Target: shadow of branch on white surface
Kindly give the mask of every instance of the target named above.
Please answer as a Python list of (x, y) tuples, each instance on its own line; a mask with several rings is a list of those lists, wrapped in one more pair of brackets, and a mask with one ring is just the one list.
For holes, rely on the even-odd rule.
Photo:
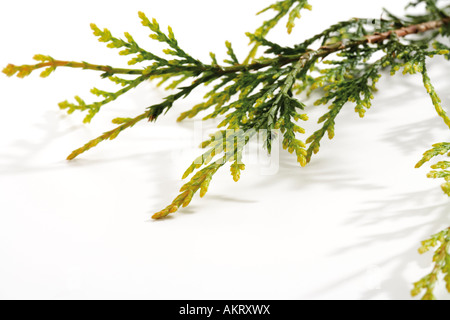
[[(374, 245), (384, 246), (383, 257), (379, 257), (377, 264), (378, 268), (391, 270), (381, 281), (377, 290), (368, 290), (364, 292), (363, 299), (373, 299), (382, 291), (391, 299), (405, 299), (412, 288), (412, 283), (407, 274), (410, 268), (425, 270), (431, 269), (432, 253), (421, 255), (417, 252), (420, 245), (420, 240), (408, 246), (404, 245), (402, 250), (397, 250), (395, 244), (389, 251), (389, 245), (407, 238), (410, 244), (412, 239), (425, 239), (441, 230), (449, 224), (449, 218), (450, 204), (437, 188), (420, 191), (407, 193), (394, 196), (389, 199), (382, 199), (376, 202), (365, 204), (371, 208), (353, 213), (347, 224), (352, 225), (363, 231), (367, 229), (367, 233), (361, 236), (350, 246), (344, 247), (336, 251), (336, 255), (364, 250)], [(334, 283), (324, 290), (341, 285), (339, 283)], [(423, 271), (422, 275), (412, 281), (417, 281), (427, 272)], [(363, 274), (367, 270), (361, 270), (359, 275)], [(344, 283), (350, 279), (343, 279), (341, 283)], [(442, 298), (447, 297), (443, 293)], [(386, 231), (379, 231), (385, 229)]]

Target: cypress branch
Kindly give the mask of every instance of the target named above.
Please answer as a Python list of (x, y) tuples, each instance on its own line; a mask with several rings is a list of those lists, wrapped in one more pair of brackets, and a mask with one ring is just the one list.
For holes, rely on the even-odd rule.
[[(171, 81), (167, 88), (174, 91), (161, 101), (149, 105), (141, 115), (111, 120), (117, 126), (70, 153), (67, 159), (72, 160), (104, 141), (114, 139), (121, 133), (143, 120), (154, 121), (173, 108), (174, 103), (188, 96), (203, 84), (211, 88), (204, 100), (179, 116), (178, 121), (199, 116), (201, 112), (207, 112), (203, 120), (221, 117), (220, 130), (200, 146), (207, 150), (188, 167), (182, 178), (186, 179), (192, 175), (191, 179), (183, 185), (178, 196), (167, 207), (152, 216), (157, 220), (188, 206), (196, 192), (204, 197), (215, 173), (229, 161), (232, 179), (237, 182), (245, 165), (243, 161), (243, 148), (259, 130), (280, 130), (283, 140), (283, 148), (296, 155), (300, 166), (305, 166), (319, 150), (324, 136), (333, 139), (341, 110), (350, 103), (362, 119), (371, 106), (377, 83), (384, 70), (389, 69), (392, 75), (403, 69), (403, 74), (421, 74), (424, 86), (439, 117), (450, 129), (450, 120), (427, 72), (427, 60), (439, 54), (449, 59), (450, 47), (441, 40), (450, 37), (450, 5), (443, 6), (441, 0), (414, 0), (406, 8), (425, 4), (425, 13), (398, 17), (386, 10), (387, 19), (369, 19), (357, 18), (337, 23), (308, 39), (291, 47), (284, 47), (265, 38), (283, 17), (287, 17), (286, 31), (291, 32), (303, 9), (312, 10), (307, 0), (281, 0), (262, 10), (259, 14), (276, 13), (252, 33), (246, 33), (252, 46), (244, 61), (240, 61), (230, 42), (225, 43), (225, 51), (228, 57), (223, 64), (219, 63), (214, 53), (210, 54), (211, 62), (207, 63), (196, 58), (180, 47), (174, 32), (170, 26), (164, 32), (156, 19), (149, 19), (142, 11), (138, 14), (142, 25), (150, 31), (150, 38), (167, 46), (161, 54), (145, 50), (127, 31), (122, 38), (113, 36), (110, 31), (91, 24), (94, 35), (109, 48), (118, 49), (121, 56), (128, 56), (128, 65), (140, 65), (140, 68), (125, 68), (71, 61), (57, 60), (49, 56), (35, 55), (36, 64), (20, 65), (9, 64), (2, 71), (8, 76), (25, 77), (42, 68), (41, 77), (46, 77), (61, 67), (99, 71), (102, 78), (106, 78), (121, 87), (114, 92), (93, 88), (90, 92), (103, 100), (86, 103), (82, 98), (75, 96), (76, 103), (62, 102), (58, 105), (69, 113), (76, 111), (87, 112), (84, 122), (89, 122), (104, 106), (148, 80), (157, 80), (161, 84)], [(422, 243), (421, 253), (436, 247), (433, 268), (430, 274), (414, 284), (413, 296), (424, 293), (423, 299), (435, 299), (434, 292), (439, 276), (443, 274), (447, 289), (450, 293), (450, 229), (445, 229)], [(328, 105), (330, 109), (320, 117), (321, 128), (303, 139), (299, 138), (308, 132), (299, 125), (299, 121), (308, 121), (308, 115), (304, 112), (306, 105), (298, 97), (303, 92), (308, 94), (322, 88), (321, 97), (314, 103)], [(432, 165), (428, 177), (444, 179), (442, 190), (450, 197), (450, 161), (440, 161)], [(450, 154), (450, 142), (434, 144), (415, 167), (420, 167), (433, 158)], [(271, 151), (273, 136), (270, 132), (264, 136), (263, 147)], [(261, 56), (256, 58), (260, 48), (266, 48)]]

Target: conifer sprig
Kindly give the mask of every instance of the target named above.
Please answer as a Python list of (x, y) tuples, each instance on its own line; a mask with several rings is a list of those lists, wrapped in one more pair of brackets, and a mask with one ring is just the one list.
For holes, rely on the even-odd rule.
[[(73, 159), (104, 141), (115, 139), (120, 133), (144, 120), (155, 121), (162, 115), (172, 109), (175, 103), (193, 93), (202, 84), (210, 88), (203, 101), (181, 114), (177, 120), (200, 117), (204, 120), (221, 117), (220, 130), (200, 145), (206, 150), (187, 169), (182, 178), (192, 178), (182, 186), (179, 194), (170, 205), (153, 215), (154, 219), (163, 218), (188, 205), (196, 193), (205, 196), (215, 172), (230, 162), (230, 172), (234, 181), (238, 181), (245, 166), (243, 162), (243, 148), (258, 132), (265, 131), (262, 147), (271, 153), (273, 136), (271, 130), (280, 130), (283, 148), (296, 155), (299, 166), (305, 166), (319, 150), (324, 136), (333, 139), (341, 110), (350, 104), (362, 119), (370, 108), (376, 91), (376, 84), (386, 68), (392, 75), (401, 70), (406, 74), (421, 74), (424, 86), (439, 117), (450, 129), (450, 120), (432, 83), (427, 70), (427, 61), (438, 54), (450, 59), (449, 45), (442, 41), (450, 36), (450, 6), (441, 0), (415, 0), (408, 7), (425, 6), (425, 13), (398, 17), (386, 10), (386, 19), (355, 18), (335, 24), (307, 40), (289, 47), (280, 45), (267, 39), (268, 34), (283, 18), (287, 16), (287, 31), (291, 32), (303, 9), (312, 10), (307, 0), (281, 0), (259, 12), (275, 12), (275, 16), (265, 21), (254, 33), (246, 33), (252, 46), (246, 58), (242, 62), (229, 41), (225, 42), (226, 59), (221, 64), (214, 53), (210, 53), (211, 61), (207, 63), (194, 57), (180, 46), (171, 27), (164, 31), (155, 19), (149, 19), (144, 13), (139, 12), (140, 23), (150, 31), (150, 38), (166, 46), (161, 54), (149, 51), (135, 41), (129, 33), (124, 33), (124, 38), (113, 36), (110, 31), (91, 24), (94, 35), (109, 48), (118, 49), (120, 55), (128, 57), (128, 65), (134, 68), (123, 68), (80, 62), (57, 60), (49, 56), (35, 55), (36, 64), (16, 66), (10, 63), (2, 72), (9, 76), (25, 77), (42, 68), (41, 77), (47, 77), (59, 67), (68, 67), (101, 72), (100, 77), (108, 79), (120, 87), (115, 93), (93, 88), (90, 92), (101, 100), (89, 103), (75, 95), (75, 102), (64, 101), (58, 105), (69, 113), (77, 111), (88, 113), (83, 122), (90, 122), (104, 106), (148, 80), (157, 80), (160, 85), (170, 81), (166, 88), (173, 91), (161, 101), (148, 106), (142, 114), (126, 118), (116, 118), (111, 121), (117, 126), (69, 154), (68, 159)], [(444, 275), (450, 293), (449, 278), (449, 230), (445, 230), (423, 243), (422, 252), (437, 246), (432, 272), (417, 283), (412, 293), (416, 295), (425, 290), (424, 299), (431, 299), (440, 274)], [(309, 94), (319, 89), (322, 97), (314, 103), (327, 105), (330, 109), (319, 118), (320, 129), (308, 134), (299, 122), (308, 120), (305, 102), (299, 97), (303, 93)], [(429, 177), (446, 179), (441, 189), (450, 197), (450, 161), (441, 161), (433, 165)], [(438, 155), (450, 154), (450, 143), (439, 143), (425, 153), (417, 168)], [(259, 48), (266, 49), (262, 56), (255, 58)], [(306, 139), (300, 138), (307, 133)]]

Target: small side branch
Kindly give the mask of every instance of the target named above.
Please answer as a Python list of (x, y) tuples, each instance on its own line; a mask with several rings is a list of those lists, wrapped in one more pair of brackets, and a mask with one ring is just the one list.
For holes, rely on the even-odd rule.
[(401, 28), (396, 30), (389, 31), (382, 33), (377, 33), (370, 35), (366, 36), (366, 41), (369, 43), (378, 43), (390, 38), (392, 34), (396, 34), (399, 37), (404, 37), (411, 34), (417, 34), (426, 32), (432, 30), (438, 29), (446, 24), (450, 24), (450, 18), (446, 18), (439, 20), (431, 21), (419, 24)]
[[(49, 57), (44, 58), (48, 61), (43, 62), (33, 65), (27, 65), (17, 66), (13, 64), (9, 64), (8, 66), (3, 69), (3, 73), (10, 77), (16, 74), (19, 78), (23, 78), (27, 76), (32, 72), (39, 69), (48, 68), (41, 73), (42, 78), (47, 76), (58, 67), (63, 67), (78, 68), (86, 70), (91, 70), (104, 72), (107, 75), (119, 74), (142, 75), (144, 70), (135, 69), (115, 68), (110, 66), (102, 65), (98, 65), (85, 62), (65, 61), (59, 60), (55, 60)], [(39, 55), (35, 56), (35, 60), (41, 59)]]

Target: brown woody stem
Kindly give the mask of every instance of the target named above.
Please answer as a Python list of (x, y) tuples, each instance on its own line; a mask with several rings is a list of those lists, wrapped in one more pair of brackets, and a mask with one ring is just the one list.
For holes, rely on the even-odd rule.
[(389, 38), (394, 33), (399, 37), (404, 37), (411, 34), (416, 34), (423, 33), (427, 31), (434, 30), (439, 28), (446, 24), (450, 23), (450, 17), (440, 20), (430, 21), (423, 23), (406, 27), (400, 29), (389, 31), (382, 33), (377, 33), (370, 35), (366, 36), (366, 41), (369, 43), (376, 43), (381, 42)]

